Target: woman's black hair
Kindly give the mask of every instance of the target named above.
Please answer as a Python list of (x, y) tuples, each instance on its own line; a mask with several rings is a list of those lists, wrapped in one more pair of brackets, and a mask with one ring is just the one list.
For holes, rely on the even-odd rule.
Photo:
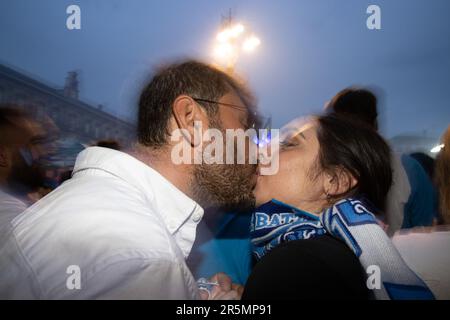
[(326, 114), (318, 117), (318, 128), (317, 135), (320, 146), (319, 155), (319, 163), (321, 170), (325, 170), (332, 174), (336, 174), (340, 170), (344, 170), (353, 176), (357, 181), (356, 185), (343, 194), (334, 196), (337, 198), (352, 197), (356, 196), (360, 197), (364, 197), (381, 212), (385, 209), (386, 196), (392, 184), (391, 153), (389, 146), (385, 141), (374, 129), (366, 123), (337, 114)]

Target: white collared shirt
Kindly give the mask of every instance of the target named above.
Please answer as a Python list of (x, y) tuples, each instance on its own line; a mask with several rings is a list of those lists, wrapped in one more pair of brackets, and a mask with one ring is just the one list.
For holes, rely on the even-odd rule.
[(203, 215), (203, 209), (195, 202), (174, 186), (156, 171), (128, 154), (106, 148), (90, 147), (79, 154), (75, 165), (73, 177), (12, 221), (11, 233), (0, 250), (0, 298), (17, 299), (196, 299), (198, 295), (197, 285), (185, 262), (195, 239), (196, 228)]

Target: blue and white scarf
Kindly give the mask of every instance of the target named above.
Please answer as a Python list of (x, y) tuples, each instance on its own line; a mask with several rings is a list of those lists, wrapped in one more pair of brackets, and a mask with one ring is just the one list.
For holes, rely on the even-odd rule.
[[(387, 235), (379, 225), (374, 215), (362, 201), (354, 199), (343, 199), (317, 216), (288, 205), (276, 200), (271, 201), (257, 208), (252, 217), (251, 228), (251, 236), (254, 256), (259, 260), (272, 249), (282, 243), (294, 240), (307, 239), (327, 234), (344, 241), (358, 258), (363, 268), (369, 273), (370, 270), (379, 270), (381, 285), (377, 288), (372, 289), (376, 299), (384, 300), (419, 299), (434, 299), (434, 296), (427, 286), (405, 263)], [(367, 279), (368, 288), (374, 288), (368, 284), (372, 279)]]

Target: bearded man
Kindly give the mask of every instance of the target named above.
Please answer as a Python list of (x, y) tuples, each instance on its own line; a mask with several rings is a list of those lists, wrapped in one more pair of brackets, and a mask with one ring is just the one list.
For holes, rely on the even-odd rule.
[(13, 231), (0, 251), (0, 297), (11, 299), (195, 299), (199, 298), (238, 299), (242, 289), (233, 284), (225, 274), (216, 274), (206, 285), (214, 284), (207, 294), (200, 290), (185, 262), (195, 240), (197, 225), (203, 217), (204, 210), (211, 208), (244, 209), (254, 205), (253, 189), (256, 183), (256, 165), (248, 163), (180, 163), (173, 160), (173, 147), (180, 142), (172, 139), (172, 132), (182, 132), (191, 155), (203, 150), (208, 144), (199, 145), (194, 139), (199, 122), (203, 130), (216, 129), (223, 132), (229, 129), (247, 130), (257, 124), (253, 100), (246, 87), (229, 75), (215, 68), (197, 61), (185, 61), (166, 66), (160, 69), (142, 91), (139, 104), (136, 148), (126, 152), (99, 147), (89, 147), (78, 155), (71, 179), (31, 207), (13, 223)]

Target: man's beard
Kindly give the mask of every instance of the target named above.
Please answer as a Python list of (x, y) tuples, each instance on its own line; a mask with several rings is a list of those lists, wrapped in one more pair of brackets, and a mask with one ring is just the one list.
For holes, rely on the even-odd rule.
[(243, 212), (251, 210), (255, 205), (255, 198), (253, 194), (254, 184), (252, 180), (255, 174), (255, 165), (225, 164), (203, 164), (194, 166), (194, 178), (193, 189), (194, 197), (201, 206), (205, 208), (214, 208), (221, 209), (225, 211), (238, 211)]
[[(194, 198), (200, 205), (206, 209), (214, 208), (226, 211), (233, 211), (244, 212), (253, 209), (255, 205), (255, 198), (253, 191), (256, 181), (256, 174), (257, 164), (237, 164), (236, 157), (233, 164), (205, 164), (204, 161), (200, 164), (194, 166), (192, 187)], [(211, 121), (210, 126), (221, 130), (225, 137), (225, 131), (222, 127), (219, 121)]]

